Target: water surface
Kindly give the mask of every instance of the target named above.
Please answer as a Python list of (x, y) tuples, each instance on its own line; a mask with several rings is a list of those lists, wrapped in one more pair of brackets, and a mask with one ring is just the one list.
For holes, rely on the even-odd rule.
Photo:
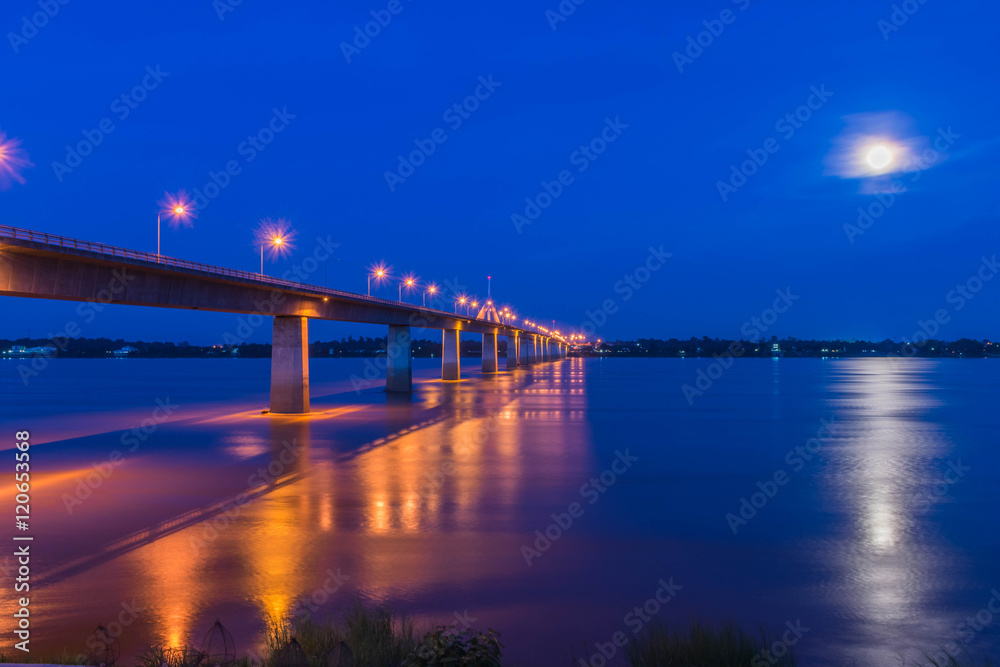
[[(437, 360), (415, 360), (416, 389), (412, 399), (385, 395), (377, 380), (356, 392), (348, 378), (364, 375), (367, 360), (311, 360), (313, 414), (304, 418), (261, 415), (268, 401), (269, 360), (54, 360), (25, 386), (16, 373), (17, 360), (3, 361), (2, 429), (32, 432), (33, 650), (80, 650), (96, 625), (119, 619), (124, 605), (138, 610), (121, 635), (124, 652), (131, 655), (148, 642), (197, 646), (216, 617), (232, 631), (241, 650), (257, 647), (263, 623), (313, 610), (314, 615), (338, 614), (353, 598), (390, 603), (426, 627), (466, 618), (501, 631), (509, 656), (523, 664), (571, 664), (622, 630), (628, 635), (649, 622), (734, 621), (780, 635), (788, 622), (807, 629), (795, 647), (804, 664), (892, 665), (953, 641), (980, 654), (996, 646), (1000, 617), (975, 631), (959, 624), (985, 607), (1000, 584), (996, 361), (986, 360), (739, 360), (690, 404), (682, 392), (707, 360), (571, 359), (486, 378), (466, 359), (462, 383), (440, 383)], [(681, 586), (672, 600), (647, 616), (634, 612), (657, 594), (661, 581)], [(9, 619), (10, 595), (0, 611)]]

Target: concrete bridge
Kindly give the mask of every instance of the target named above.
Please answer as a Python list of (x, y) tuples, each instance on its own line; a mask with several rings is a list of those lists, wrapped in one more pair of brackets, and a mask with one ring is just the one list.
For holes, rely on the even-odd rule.
[(387, 392), (410, 392), (412, 388), (411, 327), (442, 329), (442, 381), (460, 380), (460, 333), (482, 334), (482, 373), (499, 373), (498, 336), (507, 337), (506, 371), (566, 357), (567, 341), (557, 334), (410, 304), (331, 289), (122, 248), (0, 225), (0, 295), (21, 297), (250, 314), (273, 317), (270, 408), (272, 413), (297, 414), (309, 412), (308, 319), (317, 319), (387, 325)]

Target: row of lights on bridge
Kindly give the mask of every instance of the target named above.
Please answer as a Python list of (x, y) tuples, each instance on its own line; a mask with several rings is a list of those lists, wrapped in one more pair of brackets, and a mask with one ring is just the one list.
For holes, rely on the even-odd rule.
[[(264, 258), (267, 253), (272, 260), (290, 253), (295, 247), (294, 243), (295, 233), (285, 219), (273, 220), (268, 218), (261, 221), (254, 235), (254, 247), (260, 250), (260, 276), (264, 276)], [(167, 195), (160, 203), (161, 209), (157, 219), (157, 257), (160, 256), (160, 218), (164, 213), (173, 227), (192, 226), (196, 213), (185, 192), (181, 191), (175, 195)], [(382, 263), (369, 268), (367, 279), (367, 294), (371, 297), (371, 284), (373, 278), (377, 285), (390, 278), (389, 268)], [(398, 299), (401, 303), (404, 288), (408, 293), (419, 286), (418, 278), (410, 273), (403, 276), (398, 285)], [(455, 301), (455, 313), (462, 307), (467, 315), (471, 315), (470, 309), (479, 307), (478, 298), (459, 295)], [(524, 317), (521, 324), (549, 335), (566, 340), (557, 330), (550, 330)], [(518, 318), (508, 305), (497, 311), (503, 323), (518, 323)], [(434, 299), (440, 288), (432, 281), (422, 293), (422, 302), (425, 307), (428, 293)], [(571, 335), (568, 342), (584, 337)], [(492, 300), (487, 300), (486, 305), (493, 306)]]

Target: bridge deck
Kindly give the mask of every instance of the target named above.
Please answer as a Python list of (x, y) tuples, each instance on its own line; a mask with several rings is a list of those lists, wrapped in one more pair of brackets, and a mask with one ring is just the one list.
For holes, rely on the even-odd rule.
[(133, 305), (211, 310), (241, 313), (262, 312), (254, 306), (276, 291), (287, 297), (287, 305), (264, 314), (291, 315), (351, 322), (420, 326), (424, 328), (457, 329), (470, 332), (510, 334), (516, 332), (546, 334), (510, 324), (499, 324), (456, 313), (254, 273), (57, 235), (0, 225), (0, 294), (23, 297), (85, 301), (99, 301), (99, 293), (112, 277), (111, 270), (94, 272), (95, 267), (127, 266), (136, 277), (110, 302)]

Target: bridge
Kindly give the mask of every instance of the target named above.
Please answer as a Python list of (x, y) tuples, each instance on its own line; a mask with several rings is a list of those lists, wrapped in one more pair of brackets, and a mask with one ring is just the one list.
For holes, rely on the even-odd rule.
[(387, 325), (387, 392), (412, 392), (411, 327), (442, 330), (442, 381), (460, 380), (460, 333), (482, 334), (482, 373), (499, 373), (498, 336), (507, 337), (506, 371), (528, 367), (536, 363), (565, 358), (568, 348), (566, 339), (554, 332), (495, 320), (486, 310), (472, 316), (363, 295), (102, 244), (0, 225), (0, 295), (44, 299), (237, 313), (273, 318), (270, 399), (270, 412), (280, 414), (301, 414), (310, 412), (309, 387), (308, 320), (313, 319)]

